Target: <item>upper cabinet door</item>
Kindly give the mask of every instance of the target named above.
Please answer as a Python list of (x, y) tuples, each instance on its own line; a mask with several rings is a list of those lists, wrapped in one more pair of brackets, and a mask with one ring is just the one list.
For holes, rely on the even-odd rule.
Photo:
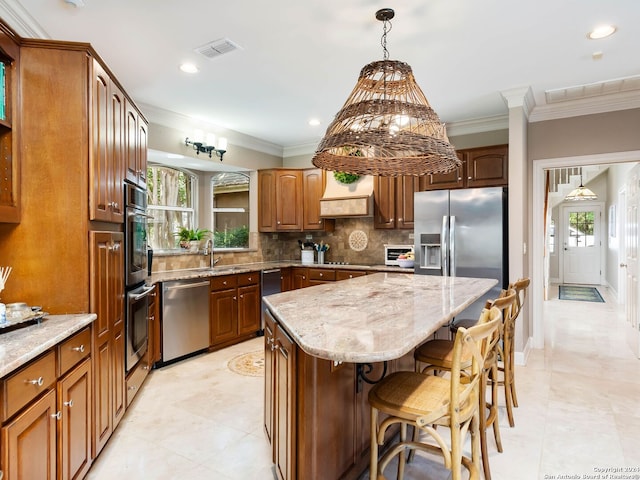
[(461, 166), (457, 167), (453, 170), (447, 173), (435, 174), (431, 174), (426, 176), (427, 181), (422, 190), (433, 190), (450, 189), (463, 188), (465, 184), (464, 178), (466, 174), (466, 156), (464, 152), (456, 152), (458, 157), (462, 162)]
[(303, 206), (302, 183), (302, 174), (300, 170), (276, 170), (276, 228), (280, 231), (302, 231), (302, 214)]
[(147, 148), (148, 137), (147, 124), (144, 119), (130, 102), (126, 102), (125, 135), (125, 154), (126, 180), (146, 189)]
[(498, 186), (508, 186), (508, 145), (499, 146), (474, 149), (467, 152), (467, 187), (473, 187)]
[(90, 162), (90, 219), (122, 224), (124, 218), (123, 184), (125, 155), (124, 145), (125, 95), (111, 79), (106, 71), (95, 59), (93, 63), (92, 88), (92, 132)]
[(374, 228), (381, 229), (394, 229), (396, 225), (395, 221), (396, 209), (396, 182), (394, 177), (375, 176), (374, 179)]

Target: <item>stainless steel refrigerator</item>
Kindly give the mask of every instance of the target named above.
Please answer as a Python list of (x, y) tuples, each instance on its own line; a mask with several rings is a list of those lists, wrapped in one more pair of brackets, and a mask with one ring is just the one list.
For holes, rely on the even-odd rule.
[(507, 189), (502, 187), (415, 192), (414, 200), (414, 227), (415, 257), (414, 270), (415, 274), (458, 276), (477, 278), (495, 278), (499, 283), (458, 317), (463, 318), (477, 318), (487, 299), (494, 299), (508, 284), (508, 238)]

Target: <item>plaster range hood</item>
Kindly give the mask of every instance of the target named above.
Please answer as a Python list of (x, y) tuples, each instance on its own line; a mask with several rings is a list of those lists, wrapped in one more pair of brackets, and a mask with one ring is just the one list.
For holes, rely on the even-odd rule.
[(325, 192), (320, 200), (320, 216), (326, 218), (353, 217), (369, 217), (373, 216), (373, 176), (365, 175), (361, 176), (356, 182), (349, 184), (342, 184), (335, 179), (332, 172), (327, 172)]

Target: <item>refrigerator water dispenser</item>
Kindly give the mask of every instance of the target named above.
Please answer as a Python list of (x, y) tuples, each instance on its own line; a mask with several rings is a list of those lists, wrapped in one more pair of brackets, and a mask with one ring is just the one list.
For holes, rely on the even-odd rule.
[(421, 253), (420, 257), (422, 261), (420, 266), (421, 268), (439, 270), (442, 268), (441, 262), (441, 234), (420, 234), (420, 245)]

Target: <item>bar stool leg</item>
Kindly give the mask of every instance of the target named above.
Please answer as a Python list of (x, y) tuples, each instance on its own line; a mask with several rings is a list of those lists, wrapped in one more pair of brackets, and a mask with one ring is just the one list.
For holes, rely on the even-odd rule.
[(371, 408), (371, 428), (370, 443), (371, 441), (370, 450), (370, 463), (369, 476), (370, 480), (377, 480), (378, 455), (377, 429), (378, 415), (378, 410), (372, 407)]

